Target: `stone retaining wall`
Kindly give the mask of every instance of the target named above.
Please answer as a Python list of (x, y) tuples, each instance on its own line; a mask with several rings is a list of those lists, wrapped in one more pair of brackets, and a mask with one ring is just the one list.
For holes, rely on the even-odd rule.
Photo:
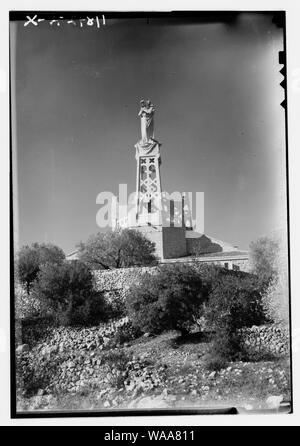
[(289, 342), (289, 336), (287, 330), (276, 325), (271, 325), (267, 326), (254, 326), (250, 328), (244, 328), (242, 331), (242, 344), (247, 352), (251, 355), (267, 355), (284, 356), (289, 354), (290, 345)]
[(100, 291), (104, 291), (108, 294), (115, 293), (121, 296), (119, 297), (125, 298), (127, 291), (133, 283), (137, 283), (137, 282), (142, 276), (145, 272), (154, 273), (157, 271), (157, 267), (134, 267), (130, 268), (124, 268), (109, 270), (99, 270), (94, 272), (94, 277), (95, 275), (97, 289)]
[[(133, 283), (137, 283), (141, 278), (143, 274), (148, 273), (154, 274), (158, 270), (159, 266), (154, 266), (150, 267), (136, 267), (124, 268), (109, 270), (98, 270), (93, 272), (96, 280), (96, 285), (99, 291), (107, 292), (108, 297), (114, 294), (120, 296), (121, 298), (125, 298), (128, 290)], [(199, 271), (206, 264), (216, 264), (221, 267), (224, 267), (224, 262), (226, 263), (226, 259), (221, 262), (216, 262), (209, 258), (208, 257), (206, 262), (200, 261), (195, 261), (191, 260), (187, 262), (178, 262), (178, 264), (188, 265)], [(233, 262), (238, 264), (238, 260)], [(234, 269), (231, 264), (230, 269)], [(243, 260), (239, 261), (243, 263)], [(174, 261), (172, 264), (176, 264)]]

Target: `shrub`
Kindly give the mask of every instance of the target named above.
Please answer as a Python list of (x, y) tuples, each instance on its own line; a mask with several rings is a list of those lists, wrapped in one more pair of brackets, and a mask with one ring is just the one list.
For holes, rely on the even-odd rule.
[(102, 357), (103, 363), (111, 367), (115, 367), (117, 369), (121, 371), (124, 371), (129, 361), (132, 359), (130, 354), (124, 352), (123, 350), (119, 351), (109, 350), (111, 351), (105, 352), (103, 353)]
[(197, 262), (195, 269), (196, 272), (200, 275), (202, 282), (202, 291), (206, 294), (207, 298), (212, 289), (213, 284), (217, 279), (220, 275), (226, 274), (227, 270), (219, 266), (212, 264), (206, 264), (204, 263), (199, 265)]
[(264, 286), (263, 299), (263, 304), (266, 315), (270, 322), (274, 322), (287, 327), (289, 322), (289, 297), (288, 274), (288, 255), (287, 238), (283, 232), (278, 232), (269, 237), (263, 237), (250, 245), (251, 251), (250, 250), (252, 268), (259, 278)]
[(132, 322), (133, 326), (140, 328), (143, 332), (158, 333), (168, 329), (176, 329), (184, 333), (188, 331), (191, 325), (200, 314), (201, 310), (201, 305), (205, 299), (202, 287), (202, 280), (199, 274), (192, 268), (185, 265), (166, 265), (159, 268), (154, 274), (145, 273), (142, 277), (138, 284), (131, 286), (126, 303), (127, 313), (129, 318)]
[(230, 361), (241, 360), (246, 357), (241, 344), (241, 337), (237, 332), (232, 330), (230, 326), (226, 326), (222, 327), (218, 327), (215, 332), (209, 354), (208, 367), (214, 370), (218, 370), (218, 365), (213, 364), (223, 364), (220, 368), (224, 368), (229, 360)]
[(45, 312), (52, 314), (60, 325), (94, 325), (98, 323), (106, 317), (105, 310), (105, 302), (102, 294), (95, 291), (93, 274), (89, 268), (84, 264), (78, 261), (71, 261), (61, 265), (53, 264), (47, 264), (42, 267), (32, 293), (40, 300)]
[(227, 364), (226, 360), (222, 357), (214, 354), (216, 353), (214, 352), (212, 352), (210, 356), (207, 360), (206, 365), (206, 369), (210, 371), (219, 371), (223, 369), (227, 366)]
[(106, 291), (104, 294), (106, 305), (106, 309), (107, 317), (110, 319), (119, 319), (126, 315), (126, 311), (124, 299), (120, 294), (119, 290), (113, 290), (108, 292)]
[(263, 305), (267, 316), (271, 321), (284, 327), (288, 327), (289, 321), (289, 295), (288, 272), (287, 242), (282, 238), (277, 237), (279, 248), (273, 263), (273, 268), (275, 272), (269, 282), (266, 290), (263, 295)]
[(55, 377), (62, 359), (59, 355), (50, 358), (42, 355), (33, 355), (30, 351), (17, 356), (16, 361), (16, 386), (18, 391), (23, 393), (27, 397), (35, 395), (39, 389), (43, 389), (47, 388)]
[(287, 327), (289, 323), (289, 302), (288, 279), (287, 274), (282, 272), (270, 282), (268, 287), (263, 295), (262, 301), (266, 315), (270, 321), (283, 326)]
[(50, 244), (42, 244), (34, 243), (30, 246), (27, 245), (22, 247), (18, 253), (17, 260), (17, 276), (20, 282), (25, 288), (28, 295), (29, 295), (33, 285), (35, 281), (42, 266), (47, 263), (56, 264), (60, 264), (65, 260), (65, 255), (63, 251), (58, 247), (54, 245)]
[(108, 379), (109, 385), (115, 388), (119, 389), (123, 387), (124, 383), (127, 379), (128, 375), (128, 363), (132, 360), (132, 355), (124, 352), (125, 351), (111, 351), (103, 354), (102, 358), (103, 362), (108, 368), (108, 373), (107, 377)]
[(255, 241), (250, 244), (250, 262), (252, 270), (260, 279), (263, 283), (267, 284), (273, 279), (277, 272), (276, 269), (276, 258), (278, 257), (280, 246), (280, 239), (276, 236), (271, 237), (262, 237)]
[[(218, 281), (222, 277), (234, 277), (242, 279), (248, 277), (248, 273), (240, 271), (235, 271), (226, 269), (218, 265), (208, 264), (203, 263), (202, 265), (197, 264), (196, 269), (200, 276), (202, 281), (202, 288), (203, 296), (205, 301), (204, 306), (205, 306), (213, 289)], [(207, 319), (207, 312), (205, 311), (201, 315), (201, 319), (197, 320), (197, 325), (203, 329), (209, 328), (210, 324), (211, 325)]]
[(123, 343), (131, 341), (141, 336), (142, 334), (141, 330), (137, 327), (134, 327), (130, 321), (129, 321), (123, 325), (119, 326), (116, 330), (114, 338), (114, 342), (117, 344), (123, 344)]
[(238, 330), (243, 327), (250, 327), (254, 325), (259, 325), (265, 322), (261, 298), (261, 289), (256, 277), (249, 275), (243, 276), (232, 274), (219, 277), (214, 285), (209, 298), (209, 302), (206, 311), (206, 316), (210, 325), (215, 332), (212, 351), (212, 356), (219, 360), (225, 359), (230, 360), (236, 359), (242, 354), (240, 340)]
[(228, 274), (218, 278), (211, 291), (208, 305), (207, 316), (214, 327), (223, 326), (229, 324), (235, 330), (244, 327), (249, 327), (255, 325), (260, 325), (264, 322), (264, 318), (261, 297), (261, 287), (256, 277), (250, 274), (242, 277), (236, 274)]
[(54, 326), (54, 322), (52, 316), (46, 317), (27, 317), (21, 320), (21, 338), (18, 340), (22, 342), (22, 344), (28, 344), (30, 348), (31, 348), (40, 343), (46, 340), (51, 333)]

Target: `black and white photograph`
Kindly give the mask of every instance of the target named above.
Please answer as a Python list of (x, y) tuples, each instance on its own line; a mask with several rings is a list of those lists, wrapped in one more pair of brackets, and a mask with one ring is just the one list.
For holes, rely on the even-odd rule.
[(11, 401), (13, 416), (77, 415), (148, 414), (214, 414), (292, 413), (288, 184), (287, 94), (286, 75), (286, 16), (284, 11), (180, 11), (175, 12), (35, 11), (10, 11), (10, 122), (12, 230), (11, 350), (12, 390)]

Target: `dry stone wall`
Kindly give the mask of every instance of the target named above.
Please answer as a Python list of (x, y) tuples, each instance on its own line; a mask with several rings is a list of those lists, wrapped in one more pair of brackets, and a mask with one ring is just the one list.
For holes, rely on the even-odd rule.
[(251, 355), (265, 355), (284, 356), (289, 354), (289, 350), (290, 346), (289, 341), (289, 335), (286, 329), (276, 325), (269, 325), (265, 326), (254, 326), (250, 328), (245, 328), (241, 330), (242, 336), (242, 344), (245, 350)]
[(121, 296), (121, 298), (125, 298), (128, 290), (133, 283), (137, 283), (146, 272), (150, 273), (154, 273), (157, 271), (157, 267), (133, 267), (131, 268), (124, 268), (109, 270), (99, 270), (94, 272), (96, 284), (98, 290), (106, 292), (108, 296), (115, 293)]
[[(154, 266), (150, 267), (138, 267), (124, 268), (109, 270), (99, 270), (94, 272), (94, 274), (96, 281), (97, 290), (106, 292), (109, 298), (110, 294), (114, 298), (116, 294), (122, 298), (126, 297), (128, 290), (132, 284), (137, 283), (145, 273), (155, 274), (159, 267), (160, 266)], [(207, 262), (199, 261), (180, 262), (180, 263), (189, 265), (197, 270), (198, 269), (202, 268), (204, 263), (211, 264), (217, 264), (223, 268), (226, 260), (219, 262), (211, 261), (208, 257)], [(246, 271), (245, 264), (239, 269)], [(234, 261), (234, 263), (238, 263), (239, 261)], [(230, 269), (233, 269), (231, 264)], [(242, 264), (238, 265), (242, 266)]]

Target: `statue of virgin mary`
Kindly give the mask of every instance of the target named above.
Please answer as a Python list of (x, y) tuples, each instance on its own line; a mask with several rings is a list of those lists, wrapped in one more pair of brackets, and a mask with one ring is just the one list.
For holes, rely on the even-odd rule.
[(142, 136), (141, 140), (143, 144), (146, 144), (152, 141), (154, 137), (154, 112), (155, 110), (153, 105), (149, 99), (145, 102), (146, 101), (142, 100), (140, 101), (141, 107), (138, 115), (141, 119), (141, 136)]

